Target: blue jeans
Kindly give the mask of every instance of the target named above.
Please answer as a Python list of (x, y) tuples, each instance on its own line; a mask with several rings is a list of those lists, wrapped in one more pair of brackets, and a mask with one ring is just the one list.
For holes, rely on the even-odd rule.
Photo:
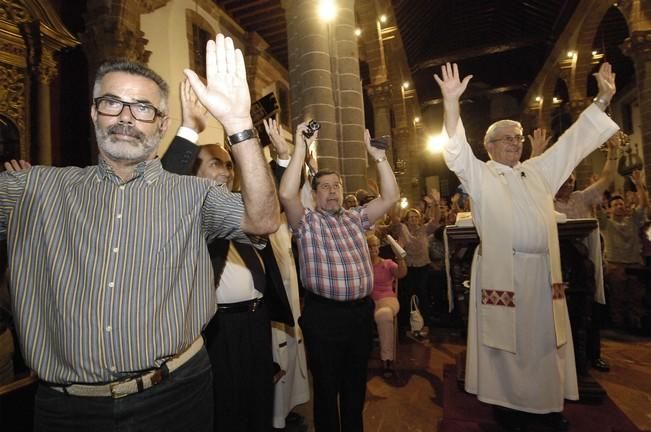
[(192, 359), (171, 374), (160, 383), (142, 392), (117, 399), (106, 397), (84, 397), (70, 396), (52, 389), (43, 384), (39, 385), (35, 400), (34, 430), (38, 432), (73, 432), (77, 431), (110, 432), (183, 432), (187, 431), (212, 432), (213, 412), (212, 379), (211, 367), (206, 350), (202, 348)]

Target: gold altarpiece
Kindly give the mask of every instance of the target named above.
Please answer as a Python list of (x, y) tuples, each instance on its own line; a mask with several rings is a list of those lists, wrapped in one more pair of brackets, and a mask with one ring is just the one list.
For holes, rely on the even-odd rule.
[[(50, 92), (50, 83), (58, 72), (56, 56), (61, 50), (78, 45), (77, 39), (64, 27), (57, 14), (46, 0), (0, 0), (0, 127), (17, 130), (17, 148), (8, 149), (5, 156), (18, 157), (44, 164), (51, 163)], [(32, 146), (31, 142), (37, 142), (38, 146)], [(32, 154), (35, 148), (38, 154)]]

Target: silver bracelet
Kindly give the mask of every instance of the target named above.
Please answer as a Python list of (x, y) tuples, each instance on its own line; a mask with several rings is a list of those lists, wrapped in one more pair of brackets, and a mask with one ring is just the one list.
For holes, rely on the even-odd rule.
[(609, 102), (605, 99), (601, 97), (596, 97), (593, 99), (593, 103), (599, 107), (602, 111), (605, 111), (609, 104)]

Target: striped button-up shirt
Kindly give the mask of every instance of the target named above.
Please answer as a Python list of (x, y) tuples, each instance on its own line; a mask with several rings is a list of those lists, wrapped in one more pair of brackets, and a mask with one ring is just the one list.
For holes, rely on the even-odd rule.
[(301, 280), (306, 289), (316, 294), (333, 300), (346, 301), (367, 297), (371, 292), (373, 285), (373, 269), (366, 239), (365, 230), (371, 228), (364, 206), (348, 210), (340, 209), (335, 215), (321, 210), (306, 209), (299, 227), (295, 233), (298, 248)]
[(206, 240), (215, 237), (251, 242), (239, 228), (244, 209), (240, 196), (209, 180), (167, 173), (157, 159), (139, 164), (131, 181), (123, 182), (105, 163), (85, 168), (34, 167), (28, 171), (0, 174), (0, 235), (7, 237), (14, 317), (26, 362), (45, 381), (62, 384), (110, 382), (162, 364), (164, 360), (189, 346), (215, 311), (215, 289)]

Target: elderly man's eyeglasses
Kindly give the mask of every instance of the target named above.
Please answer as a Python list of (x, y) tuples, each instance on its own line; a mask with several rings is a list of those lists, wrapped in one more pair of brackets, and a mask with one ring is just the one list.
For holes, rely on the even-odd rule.
[(152, 105), (147, 103), (139, 102), (127, 102), (113, 97), (103, 96), (94, 99), (94, 103), (98, 113), (102, 115), (115, 117), (121, 114), (125, 106), (127, 106), (132, 116), (137, 120), (142, 122), (153, 123), (157, 116), (164, 117), (165, 114)]
[(492, 142), (496, 142), (503, 141), (511, 144), (514, 143), (522, 143), (525, 141), (525, 137), (522, 135), (517, 135), (513, 136), (509, 135), (505, 135), (505, 136), (498, 138), (490, 140)]

